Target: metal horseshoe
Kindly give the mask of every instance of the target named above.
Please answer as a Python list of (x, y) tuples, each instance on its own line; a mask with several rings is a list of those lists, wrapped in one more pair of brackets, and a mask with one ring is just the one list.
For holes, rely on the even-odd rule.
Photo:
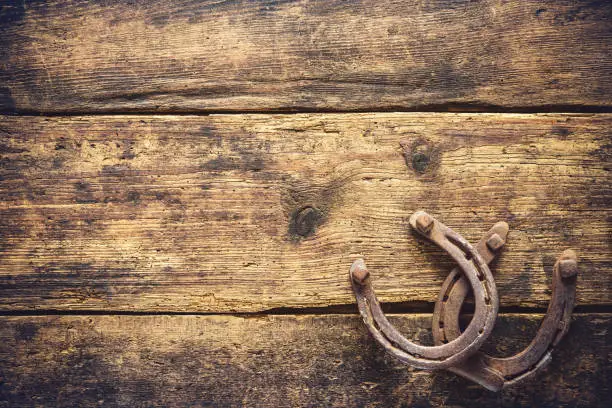
[[(553, 267), (552, 295), (547, 312), (536, 335), (527, 348), (512, 357), (504, 358), (492, 357), (480, 351), (473, 355), (459, 366), (449, 367), (448, 370), (478, 383), (491, 391), (496, 391), (518, 382), (540, 370), (550, 362), (552, 350), (568, 331), (575, 297), (577, 266), (577, 256), (573, 250), (565, 250)], [(441, 289), (434, 311), (432, 326), (434, 343), (439, 345), (451, 342), (461, 334), (459, 326), (459, 313), (470, 288), (469, 283), (459, 268), (455, 268), (448, 276)], [(499, 223), (489, 230), (475, 247), (486, 262), (491, 262), (505, 242), (508, 229), (507, 223)]]
[(401, 361), (416, 367), (426, 369), (435, 369), (448, 368), (467, 359), (476, 352), (491, 333), (497, 316), (498, 306), (498, 296), (493, 277), (484, 259), (464, 238), (425, 212), (417, 212), (412, 215), (409, 222), (412, 227), (422, 235), (431, 240), (450, 255), (462, 271), (473, 291), (476, 305), (474, 316), (465, 331), (446, 343), (433, 346), (425, 346), (414, 343), (405, 338), (386, 318), (374, 293), (369, 273), (362, 258), (357, 260), (350, 267), (350, 277), (360, 313), (368, 329), (375, 339), (391, 354)]

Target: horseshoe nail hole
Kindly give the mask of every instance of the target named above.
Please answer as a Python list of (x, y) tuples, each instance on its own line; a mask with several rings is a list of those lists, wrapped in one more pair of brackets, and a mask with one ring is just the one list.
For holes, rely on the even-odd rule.
[(443, 321), (439, 321), (439, 326), (442, 330), (444, 327), (444, 323)]
[(484, 329), (482, 327), (479, 331), (479, 335), (482, 335), (484, 333)]
[(449, 298), (449, 297), (448, 295), (444, 295), (443, 298), (443, 302), (447, 302)]
[(465, 254), (464, 252), (464, 255), (467, 260), (471, 260), (472, 259), (472, 255), (471, 254), (466, 252)]

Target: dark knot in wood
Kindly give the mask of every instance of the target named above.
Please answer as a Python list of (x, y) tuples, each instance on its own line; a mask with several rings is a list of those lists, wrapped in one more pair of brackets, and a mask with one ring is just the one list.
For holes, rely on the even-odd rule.
[(292, 221), (291, 229), (293, 233), (299, 236), (304, 237), (310, 236), (314, 234), (317, 226), (321, 224), (322, 218), (322, 214), (320, 210), (314, 207), (308, 206), (297, 211)]

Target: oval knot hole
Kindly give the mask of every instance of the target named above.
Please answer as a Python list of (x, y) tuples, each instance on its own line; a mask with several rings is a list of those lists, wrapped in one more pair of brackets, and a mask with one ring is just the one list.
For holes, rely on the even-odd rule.
[(412, 166), (414, 170), (420, 173), (424, 173), (425, 172), (430, 161), (430, 159), (429, 155), (424, 152), (418, 152), (418, 151), (413, 153), (412, 158)]
[(430, 142), (424, 139), (419, 139), (413, 140), (405, 139), (400, 141), (400, 145), (403, 151), (403, 155), (407, 166), (412, 169), (418, 174), (428, 173), (433, 174), (439, 164), (438, 156), (438, 152)]
[(322, 214), (320, 210), (314, 207), (307, 206), (297, 211), (292, 219), (291, 232), (296, 235), (303, 237), (309, 236), (315, 233), (316, 228), (322, 221)]

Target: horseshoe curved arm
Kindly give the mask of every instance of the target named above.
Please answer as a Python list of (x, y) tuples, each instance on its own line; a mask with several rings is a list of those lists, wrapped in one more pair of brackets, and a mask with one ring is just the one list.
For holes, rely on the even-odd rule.
[[(432, 328), (434, 340), (435, 344), (444, 344), (451, 340), (460, 336), (461, 332), (459, 325), (459, 319), (448, 319), (447, 316), (459, 316), (464, 301), (470, 291), (470, 287), (469, 283), (463, 274), (460, 268), (455, 267), (447, 277), (439, 293), (438, 299), (435, 305)], [(488, 265), (495, 258), (506, 241), (509, 228), (508, 224), (504, 222), (498, 222), (485, 234), (475, 247), (476, 250)], [(453, 293), (451, 297), (451, 289)]]
[[(565, 250), (555, 264), (553, 270), (552, 295), (547, 312), (534, 339), (522, 352), (507, 358), (496, 358), (481, 352), (475, 354), (458, 366), (447, 368), (453, 372), (478, 383), (489, 390), (496, 391), (516, 383), (535, 373), (550, 362), (552, 349), (556, 346), (568, 330), (574, 304), (577, 268), (577, 256), (573, 250)], [(459, 318), (461, 307), (469, 291), (469, 284), (459, 269), (455, 268), (445, 280), (436, 303), (432, 324), (435, 344), (444, 344), (452, 341), (460, 335)], [(504, 223), (498, 223), (483, 237), (476, 247), (483, 257), (489, 262), (495, 257), (495, 252), (504, 244), (508, 226)], [(503, 239), (499, 240), (490, 238), (496, 233)], [(503, 237), (499, 232), (505, 232)], [(497, 245), (490, 244), (497, 241)]]
[(391, 354), (403, 362), (416, 367), (426, 369), (436, 369), (447, 368), (464, 360), (474, 354), (491, 333), (498, 312), (498, 295), (492, 275), (486, 263), (479, 253), (461, 236), (425, 212), (416, 212), (410, 219), (410, 225), (421, 234), (435, 243), (449, 254), (462, 270), (474, 293), (476, 306), (474, 317), (465, 331), (451, 341), (434, 346), (425, 346), (414, 343), (405, 338), (386, 318), (372, 288), (370, 275), (362, 259), (355, 260), (350, 270), (350, 277), (360, 313), (367, 327), (376, 340)]

